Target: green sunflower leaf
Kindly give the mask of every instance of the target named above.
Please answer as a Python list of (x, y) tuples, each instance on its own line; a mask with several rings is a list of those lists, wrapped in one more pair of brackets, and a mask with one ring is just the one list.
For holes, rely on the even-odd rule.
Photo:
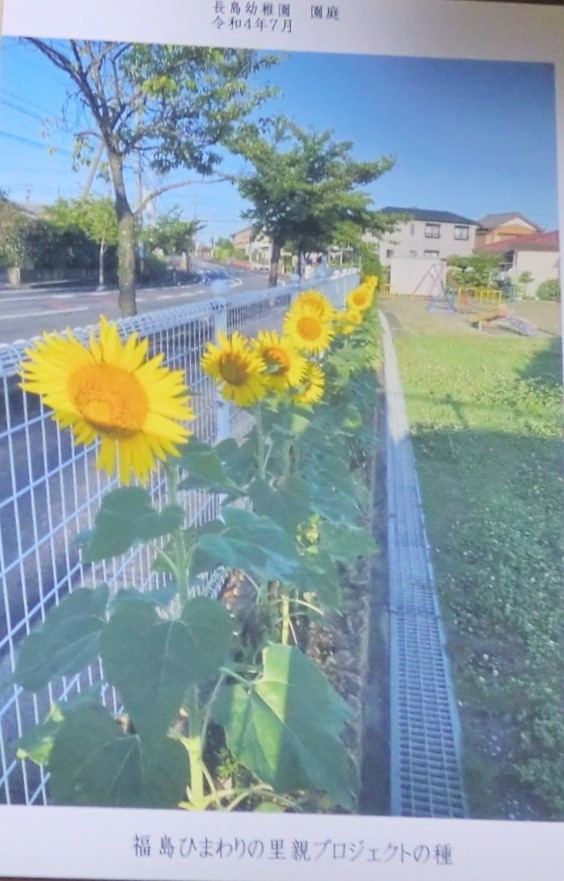
[(245, 487), (253, 478), (256, 472), (257, 438), (256, 428), (252, 428), (243, 443), (239, 444), (233, 439), (229, 438), (222, 441), (214, 448), (228, 477), (238, 486)]
[(107, 559), (126, 552), (138, 540), (147, 541), (170, 533), (181, 525), (185, 516), (184, 510), (178, 505), (166, 506), (160, 513), (152, 507), (149, 492), (139, 487), (122, 487), (109, 493), (104, 497), (99, 511), (95, 519), (95, 528), (87, 537), (87, 542), (83, 552), (83, 561), (89, 563)]
[(112, 612), (119, 605), (132, 599), (136, 599), (147, 604), (163, 608), (168, 608), (178, 594), (177, 585), (173, 582), (171, 582), (164, 587), (159, 589), (144, 591), (139, 591), (131, 587), (118, 590), (108, 606)]
[(333, 559), (347, 565), (354, 565), (359, 558), (373, 555), (377, 549), (374, 539), (370, 532), (362, 528), (346, 524), (337, 525), (323, 520), (319, 527), (321, 548), (327, 552)]
[(136, 735), (122, 733), (118, 724), (102, 706), (87, 705), (77, 710), (64, 720), (54, 740), (49, 761), (51, 799), (55, 804), (72, 806), (174, 808), (186, 795), (186, 788), (189, 784), (189, 764), (186, 750), (179, 741), (165, 737), (148, 744)]
[(56, 677), (78, 673), (95, 660), (98, 654), (99, 638), (106, 625), (105, 616), (109, 592), (106, 584), (93, 589), (77, 589), (63, 599), (59, 605), (50, 610), (44, 623), (38, 631), (29, 635), (23, 643), (14, 674), (12, 679), (27, 691), (38, 692)]
[(249, 486), (248, 493), (252, 503), (254, 512), (259, 515), (269, 515), (271, 519), (289, 534), (294, 535), (298, 526), (307, 519), (310, 513), (310, 494), (308, 484), (301, 478), (297, 476), (291, 476), (282, 487), (273, 487), (267, 481), (256, 480)]
[(100, 699), (101, 684), (99, 683), (88, 688), (71, 700), (52, 704), (48, 714), (43, 720), (17, 740), (15, 744), (16, 756), (20, 759), (29, 759), (39, 765), (43, 766), (48, 764), (55, 737), (66, 717), (86, 704), (94, 704), (99, 705)]
[(144, 738), (153, 740), (165, 736), (177, 717), (187, 690), (190, 686), (200, 684), (215, 674), (231, 650), (233, 625), (229, 614), (219, 601), (204, 597), (196, 597), (187, 602), (179, 620), (164, 621), (153, 607), (134, 597), (128, 601), (124, 600), (116, 609), (100, 642), (100, 652), (107, 680), (117, 688), (135, 728)]
[(328, 552), (314, 545), (303, 553), (301, 559), (301, 566), (294, 580), (295, 587), (302, 593), (309, 591), (315, 592), (323, 606), (333, 609), (339, 609), (342, 596), (342, 590), (339, 575), (335, 561)]
[(221, 511), (225, 526), (221, 532), (213, 535), (205, 534), (200, 538), (198, 547), (208, 558), (210, 567), (220, 564), (248, 572), (266, 580), (274, 580), (291, 581), (300, 564), (296, 541), (272, 519), (242, 508), (224, 507)]
[(296, 647), (272, 645), (264, 650), (264, 671), (258, 679), (245, 685), (239, 684), (223, 686), (212, 708), (213, 719), (225, 729), (227, 745), (233, 756), (262, 781), (272, 786), (277, 793), (309, 788), (328, 793), (334, 803), (348, 809), (353, 808), (355, 783), (350, 759), (341, 738), (343, 726), (352, 717), (352, 713), (318, 668)]
[(191, 489), (224, 494), (234, 497), (241, 495), (242, 491), (228, 475), (224, 469), (223, 464), (217, 449), (208, 444), (192, 438), (189, 443), (182, 449), (180, 457), (177, 461), (178, 465), (187, 472), (188, 476), (179, 483), (179, 489)]
[(318, 513), (331, 522), (336, 523), (344, 522), (354, 524), (362, 513), (357, 498), (359, 494), (359, 488), (355, 480), (341, 460), (336, 457), (328, 457), (321, 463), (306, 466), (305, 475), (310, 487), (312, 510)]

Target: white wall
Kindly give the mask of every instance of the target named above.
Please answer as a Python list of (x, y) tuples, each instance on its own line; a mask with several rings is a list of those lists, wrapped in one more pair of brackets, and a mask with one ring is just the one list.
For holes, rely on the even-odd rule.
[(507, 272), (512, 282), (516, 283), (520, 274), (527, 271), (531, 273), (533, 277), (533, 281), (526, 286), (525, 295), (529, 297), (536, 296), (538, 286), (544, 281), (557, 278), (559, 277), (559, 252), (537, 251), (515, 251), (515, 265)]
[(392, 257), (390, 263), (390, 293), (395, 294), (402, 294), (424, 296), (443, 296), (446, 280), (446, 265), (443, 261), (420, 258), (410, 258)]

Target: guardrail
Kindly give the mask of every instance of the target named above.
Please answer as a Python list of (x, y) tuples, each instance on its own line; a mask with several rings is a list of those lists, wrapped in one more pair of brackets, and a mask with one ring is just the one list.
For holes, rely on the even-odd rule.
[[(162, 576), (154, 575), (147, 549), (137, 548), (111, 562), (83, 565), (74, 541), (75, 534), (91, 528), (102, 497), (118, 483), (103, 476), (96, 468), (96, 445), (87, 448), (75, 446), (69, 432), (61, 432), (39, 400), (19, 389), (19, 369), (29, 342), (0, 346), (0, 684), (13, 672), (21, 640), (42, 622), (48, 609), (68, 592), (79, 586), (106, 583), (114, 590), (133, 583), (142, 590), (162, 586)], [(168, 367), (185, 370), (197, 419), (190, 425), (199, 439), (215, 442), (229, 435), (240, 436), (248, 426), (248, 416), (240, 410), (234, 411), (218, 398), (214, 383), (200, 371), (200, 357), (207, 342), (214, 339), (219, 330), (255, 335), (260, 328), (279, 329), (289, 301), (301, 290), (313, 287), (321, 290), (337, 305), (341, 305), (347, 292), (359, 284), (357, 270), (347, 270), (300, 284), (223, 297), (119, 321), (122, 337), (134, 332), (149, 340), (150, 355), (163, 352)], [(101, 680), (101, 670), (90, 668), (81, 675), (65, 678), (42, 694), (30, 695), (13, 685), (0, 691), (0, 804), (38, 804), (46, 802), (46, 777), (40, 768), (15, 757), (13, 744), (48, 714), (51, 704), (77, 694)], [(215, 499), (195, 492), (186, 495), (189, 522), (202, 523), (216, 516)], [(157, 505), (163, 497), (164, 481), (154, 478), (151, 490)], [(104, 700), (117, 711), (116, 696), (107, 690)], [(80, 340), (88, 340), (89, 328), (73, 331)]]

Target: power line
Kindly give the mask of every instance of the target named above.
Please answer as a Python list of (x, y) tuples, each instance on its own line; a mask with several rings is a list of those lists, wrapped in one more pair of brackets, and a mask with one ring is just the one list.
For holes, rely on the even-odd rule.
[(2, 98), (0, 96), (0, 103), (24, 115), (32, 118), (41, 122), (45, 121), (42, 117), (31, 111), (24, 108), (19, 107), (14, 103), (8, 99)]
[(49, 115), (53, 111), (49, 111), (45, 108), (25, 98), (19, 96), (4, 88), (0, 88), (0, 93), (3, 93), (5, 96), (37, 111), (44, 114)]
[[(0, 130), (0, 136), (36, 148), (46, 149), (46, 144), (35, 140), (16, 135), (12, 133)], [(55, 147), (56, 150), (67, 155), (72, 155), (70, 151), (61, 147)]]

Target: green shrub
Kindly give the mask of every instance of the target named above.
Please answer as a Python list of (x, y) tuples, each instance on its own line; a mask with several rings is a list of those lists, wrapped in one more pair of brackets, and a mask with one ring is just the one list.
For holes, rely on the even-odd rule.
[(552, 301), (560, 301), (560, 284), (558, 279), (551, 279), (541, 283), (537, 290), (537, 296), (539, 300)]

